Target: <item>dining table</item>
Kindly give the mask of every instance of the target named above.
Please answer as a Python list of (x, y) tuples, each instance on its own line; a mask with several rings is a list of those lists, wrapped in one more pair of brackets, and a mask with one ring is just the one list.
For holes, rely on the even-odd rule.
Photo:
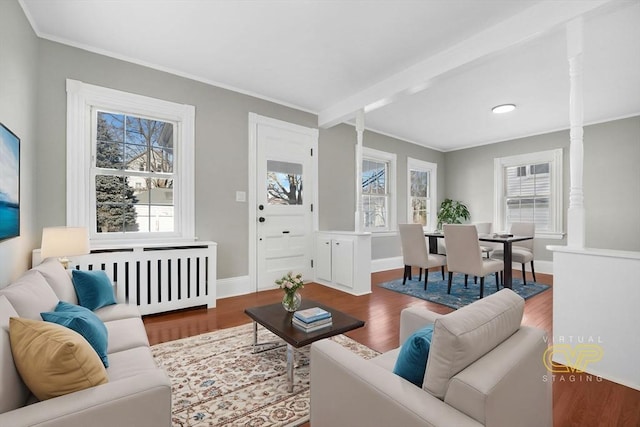
[[(515, 235), (503, 233), (493, 233), (489, 234), (478, 234), (478, 240), (484, 242), (501, 243), (503, 246), (504, 262), (503, 287), (511, 289), (512, 287), (512, 247), (514, 242), (524, 241), (533, 239), (534, 236)], [(434, 254), (438, 253), (437, 239), (444, 238), (443, 232), (433, 231), (435, 232), (426, 232), (425, 235), (429, 241), (429, 252)]]

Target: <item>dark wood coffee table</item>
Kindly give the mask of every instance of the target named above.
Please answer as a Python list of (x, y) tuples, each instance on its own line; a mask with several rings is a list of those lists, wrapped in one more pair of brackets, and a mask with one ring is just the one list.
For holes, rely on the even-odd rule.
[(365, 322), (352, 317), (347, 314), (312, 300), (303, 300), (299, 310), (314, 307), (319, 307), (332, 313), (332, 325), (313, 332), (305, 332), (292, 325), (293, 313), (287, 312), (280, 303), (249, 308), (245, 309), (245, 313), (254, 321), (254, 347), (260, 345), (257, 341), (257, 324), (261, 325), (285, 341), (287, 345), (287, 369), (288, 391), (293, 392), (293, 378), (294, 348), (300, 348), (319, 340), (344, 333), (364, 326)]

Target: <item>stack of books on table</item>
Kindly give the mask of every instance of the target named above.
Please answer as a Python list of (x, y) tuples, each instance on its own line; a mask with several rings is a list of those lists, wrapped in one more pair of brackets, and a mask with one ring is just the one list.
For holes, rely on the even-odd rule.
[(331, 313), (318, 307), (315, 307), (306, 309), (295, 312), (292, 319), (292, 324), (296, 327), (306, 332), (312, 332), (332, 325), (332, 320)]

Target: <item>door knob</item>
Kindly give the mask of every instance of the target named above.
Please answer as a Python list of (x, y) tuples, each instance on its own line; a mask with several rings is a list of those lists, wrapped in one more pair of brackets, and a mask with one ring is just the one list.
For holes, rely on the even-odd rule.
[(266, 219), (263, 217), (259, 217), (258, 221), (259, 219), (259, 223), (260, 221), (261, 223), (265, 222)]

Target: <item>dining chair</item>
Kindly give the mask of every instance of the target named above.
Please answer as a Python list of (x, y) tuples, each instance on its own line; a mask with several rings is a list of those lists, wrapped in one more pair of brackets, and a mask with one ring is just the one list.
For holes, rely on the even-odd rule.
[[(473, 225), (475, 225), (479, 236), (484, 235), (490, 235), (492, 232), (492, 222), (474, 222)], [(480, 246), (481, 249), (486, 258), (490, 258), (490, 253), (498, 248), (498, 244), (493, 243), (489, 242), (483, 242)]]
[[(526, 285), (525, 266), (526, 263), (530, 262), (532, 276), (534, 283), (536, 280), (534, 266), (534, 239), (518, 242), (514, 242), (512, 246), (512, 261), (521, 264), (522, 272), (523, 284)], [(510, 234), (517, 236), (535, 236), (535, 223), (528, 223), (520, 222), (518, 223), (512, 223), (510, 229)], [(500, 259), (504, 259), (504, 251), (500, 248), (492, 252), (491, 256)]]
[(447, 268), (449, 273), (448, 280), (448, 289), (447, 293), (450, 294), (451, 290), (453, 273), (462, 273), (466, 275), (472, 275), (480, 277), (480, 299), (484, 294), (484, 279), (488, 274), (495, 273), (496, 279), (496, 290), (499, 290), (499, 286), (500, 282), (498, 273), (504, 269), (504, 264), (502, 260), (497, 260), (483, 257), (478, 238), (478, 233), (476, 227), (472, 224), (468, 225), (448, 224), (443, 226), (445, 240), (447, 248)]
[(412, 267), (425, 268), (424, 290), (427, 290), (428, 274), (428, 269), (434, 267), (441, 267), (442, 276), (444, 281), (444, 267), (447, 263), (445, 256), (436, 254), (430, 254), (428, 250), (423, 228), (421, 224), (398, 224), (401, 239), (404, 268), (403, 281), (404, 286), (407, 278), (411, 279), (411, 271)]

